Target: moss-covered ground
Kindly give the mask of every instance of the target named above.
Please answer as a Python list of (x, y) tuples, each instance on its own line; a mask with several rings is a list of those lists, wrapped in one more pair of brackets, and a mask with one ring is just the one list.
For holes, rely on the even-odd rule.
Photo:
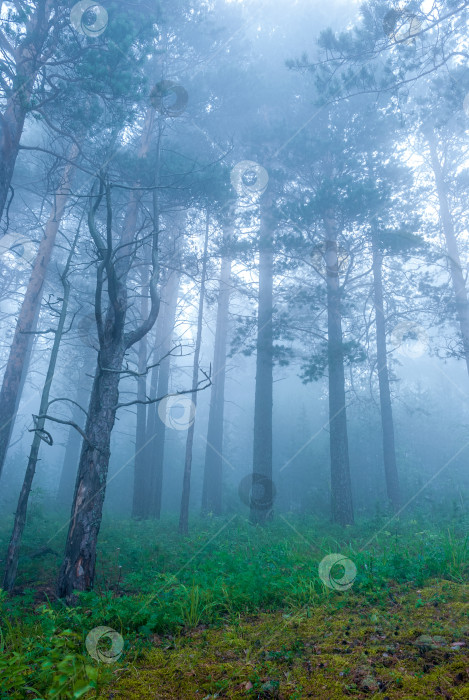
[(195, 698), (312, 698), (333, 700), (346, 697), (367, 698), (449, 698), (456, 699), (469, 698), (469, 661), (467, 648), (469, 644), (468, 585), (437, 581), (417, 591), (389, 590), (371, 602), (360, 596), (339, 596), (340, 600), (329, 600), (319, 606), (294, 613), (282, 612), (243, 617), (212, 629), (203, 627), (171, 639), (154, 636), (151, 649), (146, 651), (138, 662), (118, 671), (115, 678), (99, 696), (103, 700), (112, 698), (116, 700)]
[[(16, 594), (2, 599), (0, 675), (0, 699), (11, 700), (22, 698), (98, 698), (102, 700), (213, 698), (389, 698), (469, 698), (469, 562), (465, 522), (455, 520), (435, 530), (424, 518), (368, 522), (342, 531), (307, 519), (282, 518), (260, 530), (238, 517), (194, 523), (192, 536), (180, 539), (171, 520), (160, 523), (105, 522), (101, 532), (96, 591), (81, 595), (75, 608), (67, 608), (53, 596), (58, 557), (52, 552), (22, 560)], [(89, 631), (105, 624), (121, 634), (125, 649), (113, 664), (99, 663), (89, 656), (84, 643)], [(330, 552), (339, 552), (354, 561), (357, 575), (348, 589), (334, 590), (324, 585), (318, 574), (318, 563)], [(26, 534), (25, 553), (38, 551), (58, 524), (43, 519)], [(49, 545), (60, 552), (61, 542)], [(5, 522), (3, 534), (6, 539), (9, 525)], [(344, 570), (335, 571), (338, 581)]]

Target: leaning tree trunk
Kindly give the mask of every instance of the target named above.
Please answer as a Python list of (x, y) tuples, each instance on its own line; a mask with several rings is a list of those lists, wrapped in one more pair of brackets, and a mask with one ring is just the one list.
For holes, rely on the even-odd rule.
[(351, 485), (346, 412), (345, 381), (341, 307), (341, 291), (339, 279), (337, 245), (337, 227), (333, 212), (327, 211), (324, 217), (325, 232), (326, 234), (325, 247), (327, 297), (328, 331), (329, 418), (330, 443), (332, 520), (342, 525), (353, 524), (354, 520)]
[[(11, 346), (0, 392), (0, 476), (2, 472), (9, 443), (23, 384), (23, 380), (28, 368), (27, 360), (31, 344), (31, 334), (34, 330), (41, 303), (44, 280), (51, 257), (56, 237), (69, 195), (70, 184), (74, 168), (72, 164), (67, 164), (64, 169), (61, 184), (55, 196), (55, 200), (46, 227), (44, 237), (41, 241), (19, 314), (14, 336)], [(73, 147), (70, 157), (72, 161), (77, 155), (77, 148)]]
[[(223, 455), (223, 433), (226, 349), (230, 292), (231, 262), (231, 254), (225, 250), (222, 258), (220, 276), (214, 348), (214, 356), (212, 372), (212, 384), (206, 447), (202, 500), (202, 513), (212, 512), (216, 515), (220, 515), (222, 511), (222, 477)], [(224, 248), (229, 247), (231, 240), (231, 230), (226, 228), (224, 234)]]
[(447, 189), (441, 165), (438, 156), (435, 136), (433, 132), (427, 130), (426, 134), (429, 146), (439, 203), (441, 221), (446, 243), (450, 266), (450, 271), (455, 298), (456, 310), (462, 339), (463, 351), (467, 369), (469, 374), (469, 306), (468, 299), (455, 231), (447, 194)]
[(108, 338), (98, 354), (98, 366), (93, 384), (85, 428), (86, 438), (83, 442), (80, 458), (64, 559), (58, 582), (58, 597), (70, 597), (75, 590), (81, 591), (91, 589), (94, 581), (97, 539), (101, 522), (110, 454), (110, 439), (115, 420), (115, 414), (119, 396), (118, 386), (126, 347), (122, 337), (116, 340)]
[[(70, 508), (73, 496), (81, 445), (82, 437), (74, 427), (70, 427), (68, 435), (62, 467), (57, 495), (57, 506), (64, 507)], [(71, 421), (81, 428), (84, 428), (85, 411), (80, 410), (79, 406), (83, 408), (88, 405), (91, 390), (89, 374), (90, 368), (94, 368), (96, 355), (94, 350), (91, 357), (91, 352), (85, 352), (82, 366), (80, 368), (78, 376), (78, 386), (75, 401), (78, 406), (73, 406)]]
[[(158, 269), (158, 230), (154, 229), (152, 247), (152, 275), (150, 285), (151, 309), (149, 315), (136, 330), (126, 333), (125, 324), (128, 305), (127, 280), (135, 249), (135, 236), (140, 198), (138, 182), (136, 190), (132, 191), (118, 246), (121, 255), (113, 261), (113, 250), (107, 247), (112, 238), (112, 214), (110, 198), (111, 187), (106, 185), (107, 219), (107, 243), (100, 238), (93, 220), (103, 192), (92, 206), (89, 218), (90, 232), (100, 253), (101, 263), (98, 267), (96, 318), (99, 342), (98, 362), (92, 389), (77, 477), (63, 563), (59, 575), (57, 588), (59, 597), (71, 598), (75, 590), (81, 591), (90, 589), (94, 583), (97, 540), (100, 527), (109, 466), (111, 433), (114, 425), (119, 396), (119, 382), (125, 352), (150, 331), (156, 320), (159, 308), (159, 301), (156, 289)], [(138, 158), (144, 159), (148, 152), (154, 117), (152, 110), (147, 111)], [(99, 303), (104, 286), (104, 271), (106, 269), (108, 305), (104, 318)]]
[[(146, 335), (140, 341), (138, 347), (138, 369), (137, 390), (137, 400), (141, 403), (137, 403), (136, 437), (134, 463), (134, 475), (132, 517), (138, 519), (145, 517), (145, 509), (146, 493), (148, 488), (145, 459), (147, 407), (145, 403), (147, 391), (147, 377), (146, 372), (148, 345)], [(142, 318), (146, 318), (148, 311), (148, 267), (145, 267), (142, 273), (142, 289), (141, 312)]]
[[(197, 403), (197, 393), (200, 351), (202, 338), (202, 326), (206, 279), (207, 257), (209, 226), (209, 212), (207, 207), (206, 218), (206, 225), (203, 256), (202, 274), (199, 298), (197, 329), (193, 366), (192, 385), (192, 399), (195, 413)], [(192, 456), (195, 425), (195, 420), (193, 419), (189, 427), (187, 436), (183, 480), (179, 525), (179, 534), (188, 534), (189, 508), (191, 476)]]
[(26, 33), (15, 54), (16, 73), (12, 90), (7, 100), (4, 112), (0, 114), (0, 220), (2, 219), (13, 175), (21, 138), (32, 92), (38, 72), (43, 64), (41, 60), (41, 53), (49, 33), (49, 24), (51, 12), (54, 4), (52, 0), (43, 0), (35, 3), (34, 11), (27, 25)]
[(250, 511), (250, 522), (262, 524), (272, 518), (273, 500), (272, 464), (272, 421), (273, 399), (273, 332), (272, 325), (273, 303), (273, 231), (274, 223), (272, 211), (272, 196), (267, 192), (261, 201), (261, 219), (259, 237), (259, 290), (258, 313), (254, 421), (253, 466)]
[(393, 414), (391, 400), (386, 339), (386, 325), (384, 307), (382, 271), (383, 256), (375, 236), (372, 236), (372, 260), (376, 333), (377, 355), (377, 365), (380, 401), (382, 432), (383, 455), (387, 496), (395, 512), (400, 508), (400, 495), (399, 478), (396, 461)]
[(70, 292), (70, 285), (66, 278), (75, 244), (74, 245), (62, 277), (64, 292), (61, 310), (55, 335), (44, 386), (42, 392), (38, 417), (36, 419), (34, 436), (30, 452), (26, 471), (16, 510), (12, 534), (7, 553), (3, 586), (4, 590), (11, 591), (15, 582), (17, 571), (20, 546), (26, 521), (28, 502), (35, 473), (41, 441), (46, 434), (44, 430), (45, 424), (45, 417), (49, 404), (50, 389), (53, 380), (66, 319)]
[[(166, 427), (159, 415), (157, 409), (157, 404), (152, 404), (149, 408), (147, 435), (148, 445), (149, 495), (149, 505), (148, 516), (159, 520), (161, 512), (163, 480), (163, 473)], [(158, 378), (155, 396), (162, 397), (168, 394), (171, 356), (169, 354), (171, 350), (176, 315), (180, 277), (180, 271), (177, 269), (171, 272), (163, 293), (164, 307), (162, 314), (162, 321), (158, 335), (158, 345), (156, 349), (157, 357), (163, 358), (159, 367)]]

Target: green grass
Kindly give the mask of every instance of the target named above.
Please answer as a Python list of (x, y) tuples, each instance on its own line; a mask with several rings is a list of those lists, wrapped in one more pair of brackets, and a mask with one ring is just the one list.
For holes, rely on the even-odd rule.
[[(101, 530), (95, 591), (79, 595), (79, 604), (72, 609), (55, 600), (53, 593), (59, 558), (52, 553), (20, 561), (17, 596), (2, 596), (1, 625), (0, 698), (74, 698), (99, 696), (121, 670), (137, 667), (158, 638), (164, 646), (176, 644), (195, 629), (212, 628), (215, 635), (247, 623), (254, 616), (298, 616), (301, 620), (323, 619), (328, 610), (343, 616), (353, 609), (385, 611), (394, 597), (416, 597), (411, 610), (419, 613), (419, 588), (449, 581), (451, 592), (437, 594), (451, 597), (469, 578), (468, 538), (463, 522), (446, 523), (440, 531), (428, 525), (424, 518), (395, 521), (390, 525), (384, 520), (365, 523), (343, 530), (307, 518), (281, 517), (264, 529), (252, 527), (240, 515), (230, 519), (192, 522), (192, 535), (183, 539), (176, 534), (176, 522), (170, 518), (159, 523), (106, 520)], [(89, 630), (104, 625), (117, 630), (125, 640), (124, 653), (116, 664), (98, 664), (87, 653), (84, 642)], [(353, 560), (358, 572), (352, 588), (340, 593), (324, 586), (318, 575), (318, 563), (326, 554), (339, 552)], [(26, 554), (43, 546), (60, 527), (59, 523), (35, 514), (28, 526), (24, 547)], [(275, 685), (262, 689), (268, 681), (247, 680), (247, 697), (281, 697)], [(5, 552), (10, 525), (5, 521), (0, 529), (1, 551)], [(61, 553), (65, 531), (47, 545)], [(214, 697), (226, 696), (226, 689), (219, 687)], [(421, 600), (423, 609), (429, 601)]]

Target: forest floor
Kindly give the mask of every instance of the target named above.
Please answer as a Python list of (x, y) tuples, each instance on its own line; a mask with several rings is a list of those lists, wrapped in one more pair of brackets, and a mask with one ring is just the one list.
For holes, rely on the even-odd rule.
[(344, 698), (447, 698), (456, 699), (469, 698), (469, 635), (468, 600), (469, 586), (445, 582), (437, 582), (412, 593), (395, 592), (389, 600), (371, 605), (355, 597), (339, 610), (333, 603), (297, 613), (262, 614), (255, 617), (246, 617), (217, 629), (200, 628), (170, 641), (155, 637), (153, 648), (145, 653), (139, 663), (128, 667), (98, 696), (102, 700), (118, 700), (194, 698), (270, 698), (289, 699), (314, 698), (325, 700)]
[[(73, 609), (54, 599), (54, 586), (64, 534), (51, 540), (58, 524), (33, 513), (28, 527), (15, 595), (1, 595), (0, 700), (32, 698), (98, 698), (102, 700), (173, 700), (191, 698), (261, 698), (333, 700), (337, 698), (430, 698), (469, 699), (469, 555), (466, 523), (454, 520), (435, 530), (424, 516), (392, 522), (376, 520), (343, 530), (298, 517), (279, 518), (264, 529), (254, 528), (239, 516), (194, 522), (190, 537), (178, 537), (174, 521), (135, 523), (106, 520), (101, 531), (97, 581), (94, 592), (82, 594)], [(356, 567), (356, 576), (345, 590), (335, 590), (325, 585), (318, 574), (318, 563), (332, 551), (348, 557)], [(85, 639), (98, 626), (110, 626), (123, 643), (112, 663), (100, 663), (88, 654)], [(0, 545), (5, 552), (9, 523), (0, 523)], [(95, 658), (113, 652), (104, 636)], [(339, 582), (345, 570), (339, 568), (334, 575)]]

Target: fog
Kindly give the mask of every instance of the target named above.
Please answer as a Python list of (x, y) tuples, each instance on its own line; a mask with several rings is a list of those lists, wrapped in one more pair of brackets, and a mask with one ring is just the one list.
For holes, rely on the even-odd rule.
[[(74, 640), (64, 642), (75, 667), (86, 669), (91, 654), (100, 672), (62, 670), (52, 636), (24, 672), (39, 697), (109, 697), (112, 682), (89, 647), (104, 624), (121, 639), (126, 671), (135, 652), (137, 682), (150, 634), (177, 646), (185, 636), (249, 615), (315, 616), (318, 630), (335, 594), (338, 610), (351, 615), (359, 604), (374, 611), (379, 590), (392, 590), (381, 616), (398, 597), (453, 582), (447, 605), (461, 597), (467, 576), (469, 377), (469, 209), (469, 89), (466, 0), (334, 2), (235, 0), (59, 3), (51, 0), (0, 3), (0, 334), (0, 511), (7, 658), (24, 650), (17, 640), (33, 634), (19, 611), (56, 616), (56, 636), (69, 626)], [(198, 661), (193, 682), (173, 685), (170, 654), (166, 674), (148, 678), (151, 697), (349, 697), (451, 697), (455, 681), (441, 659), (420, 658), (424, 674), (438, 668), (442, 683), (414, 686), (412, 665), (395, 653), (405, 680), (396, 682), (394, 670), (347, 670), (330, 656), (317, 669), (318, 687), (294, 674), (286, 682), (259, 661), (224, 686), (220, 668), (203, 671)], [(148, 582), (164, 576), (189, 603), (176, 614)], [(269, 570), (263, 599), (259, 582), (230, 582), (231, 571), (251, 566), (254, 556), (258, 574)], [(20, 681), (4, 681), (1, 698), (26, 697)], [(140, 697), (132, 684), (118, 682), (115, 697)], [(299, 594), (295, 576), (306, 566), (309, 582)], [(409, 616), (423, 637), (436, 629)], [(458, 654), (465, 644), (463, 627), (451, 643)], [(35, 637), (45, 640), (47, 624), (40, 618)], [(146, 593), (145, 614), (133, 607)], [(406, 552), (407, 574), (395, 563)], [(103, 595), (115, 602), (96, 612)], [(252, 623), (267, 650), (260, 621)], [(451, 642), (433, 639), (427, 651)], [(276, 584), (270, 566), (284, 572)], [(43, 677), (33, 664), (46, 661)]]

